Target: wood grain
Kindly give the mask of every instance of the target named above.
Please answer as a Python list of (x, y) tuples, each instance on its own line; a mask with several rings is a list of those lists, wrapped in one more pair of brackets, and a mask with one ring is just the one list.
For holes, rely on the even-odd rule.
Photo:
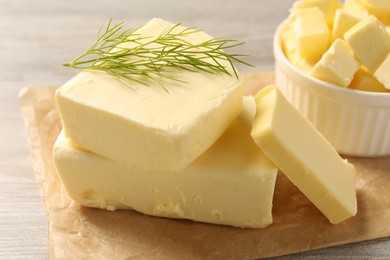
[[(129, 25), (139, 26), (154, 16), (173, 21), (185, 20), (186, 24), (198, 26), (215, 36), (224, 36), (247, 42), (239, 51), (250, 55), (249, 61), (255, 68), (238, 67), (242, 70), (268, 70), (273, 69), (272, 38), (275, 28), (286, 16), (293, 0), (266, 1), (262, 0), (231, 1), (215, 0), (204, 1), (150, 0), (74, 1), (76, 0), (61, 1), (39, 0), (35, 1), (21, 0), (0, 0), (0, 55), (1, 59), (0, 72), (0, 193), (0, 259), (47, 259), (47, 221), (31, 166), (24, 128), (18, 106), (18, 93), (21, 87), (39, 85), (61, 85), (77, 72), (63, 68), (59, 65), (73, 58), (88, 46), (94, 39), (97, 28), (111, 17), (117, 20), (125, 20)], [(298, 259), (359, 258), (357, 259), (390, 258), (390, 239), (381, 239), (357, 244), (315, 251), (293, 256)]]

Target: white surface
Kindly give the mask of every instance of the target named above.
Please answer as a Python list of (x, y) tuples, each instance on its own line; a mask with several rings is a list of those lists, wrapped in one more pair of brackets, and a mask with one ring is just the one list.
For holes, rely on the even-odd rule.
[[(0, 259), (47, 259), (47, 223), (40, 195), (34, 177), (23, 124), (19, 110), (17, 95), (20, 89), (28, 85), (61, 85), (77, 72), (61, 67), (62, 63), (69, 61), (89, 46), (96, 36), (97, 28), (111, 17), (118, 21), (125, 20), (131, 25), (138, 26), (146, 22), (152, 17), (159, 17), (174, 21), (186, 20), (186, 24), (198, 26), (215, 36), (224, 36), (241, 40), (247, 43), (238, 50), (251, 55), (248, 61), (254, 65), (250, 70), (269, 70), (273, 68), (272, 41), (273, 33), (279, 23), (287, 16), (287, 12), (293, 1), (289, 0), (268, 1), (262, 0), (232, 1), (216, 0), (201, 1), (157, 0), (146, 1), (142, 0), (82, 1), (56, 1), (0, 0), (0, 126)], [(390, 259), (390, 238), (381, 239), (294, 255), (295, 259), (344, 259), (348, 258), (361, 259)], [(277, 259), (292, 259), (291, 255)]]

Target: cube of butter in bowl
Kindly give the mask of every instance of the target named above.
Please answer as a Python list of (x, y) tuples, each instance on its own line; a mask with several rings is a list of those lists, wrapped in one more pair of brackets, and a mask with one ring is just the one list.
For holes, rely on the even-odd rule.
[(390, 155), (390, 92), (373, 92), (365, 91), (343, 87), (320, 80), (302, 71), (292, 64), (283, 51), (282, 40), (282, 33), (288, 29), (288, 22), (286, 19), (278, 28), (275, 33), (274, 38), (275, 74), (276, 84), (289, 101), (308, 119), (312, 122), (317, 129), (322, 133), (340, 154), (364, 157), (368, 157), (385, 156)]

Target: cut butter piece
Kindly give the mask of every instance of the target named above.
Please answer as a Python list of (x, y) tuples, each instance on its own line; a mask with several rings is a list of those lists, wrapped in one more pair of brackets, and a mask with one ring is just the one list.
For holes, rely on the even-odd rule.
[(351, 82), (355, 73), (359, 68), (360, 64), (354, 57), (354, 55), (351, 49), (345, 41), (338, 38), (333, 43), (330, 48), (326, 51), (320, 60), (314, 66), (310, 73), (314, 77), (324, 81), (338, 85), (338, 86), (347, 87)]
[(334, 148), (328, 142), (314, 127), (310, 122), (306, 119), (293, 107), (276, 87), (271, 85), (262, 90), (256, 95), (257, 111), (253, 125), (251, 135), (261, 149), (275, 164), (313, 203), (333, 224), (339, 223), (355, 215), (357, 211), (357, 206), (355, 184), (355, 170), (353, 166), (341, 158)]
[(357, 72), (355, 74), (353, 79), (351, 83), (348, 87), (353, 89), (365, 91), (376, 92), (385, 92), (389, 91), (384, 87), (384, 85), (377, 80), (371, 73), (367, 71), (367, 69), (362, 66), (361, 66)]
[(324, 16), (320, 9), (316, 7), (310, 7), (308, 8), (300, 9), (293, 12), (290, 18), (292, 31), (294, 33), (297, 40), (297, 49), (299, 54), (301, 58), (308, 60), (311, 62), (316, 62), (328, 48), (330, 43), (330, 33)]
[(85, 206), (111, 210), (120, 209), (133, 209), (148, 215), (189, 219), (202, 222), (252, 228), (262, 228), (272, 223), (272, 205), (277, 169), (272, 162), (263, 155), (250, 136), (251, 126), (255, 113), (255, 102), (253, 97), (244, 97), (244, 110), (240, 115), (214, 145), (191, 164), (182, 170), (174, 172), (143, 171), (103, 157), (74, 145), (62, 134), (58, 138), (53, 149), (54, 161), (58, 172), (69, 195), (76, 201)]
[(385, 88), (389, 90), (390, 90), (390, 50), (383, 62), (375, 72), (374, 75), (377, 80), (382, 83)]
[(342, 9), (341, 9), (336, 10), (336, 11), (333, 28), (332, 29), (332, 39), (334, 40), (338, 38), (344, 39), (343, 38), (345, 32), (346, 32), (361, 20), (369, 15), (366, 12), (366, 14), (361, 12)]
[(370, 16), (362, 20), (350, 29), (344, 34), (344, 37), (352, 49), (354, 53), (361, 62), (371, 73), (374, 73), (377, 69), (383, 62), (387, 55), (390, 51), (390, 37), (387, 32), (383, 24), (374, 16), (370, 15)]
[(332, 27), (333, 22), (335, 13), (335, 9), (336, 10), (342, 6), (340, 2), (336, 0), (299, 0), (293, 4), (291, 12), (294, 12), (301, 9), (313, 7), (318, 7), (324, 15), (326, 19), (327, 23), (329, 27)]
[[(242, 101), (244, 86), (242, 76), (237, 79), (234, 75), (210, 74), (202, 72), (192, 72), (182, 70), (171, 73), (184, 82), (168, 81), (161, 82), (169, 91), (150, 81), (150, 86), (134, 83), (131, 87), (104, 72), (84, 71), (77, 75), (59, 89), (56, 94), (56, 100), (63, 124), (65, 136), (69, 138), (78, 145), (96, 153), (117, 161), (123, 162), (130, 166), (146, 170), (178, 170), (187, 166), (209, 148), (219, 137), (239, 114), (242, 109)], [(144, 26), (137, 32), (143, 36), (156, 36), (174, 24), (159, 19), (153, 19)], [(202, 31), (188, 35), (185, 39), (192, 44), (213, 39)], [(230, 68), (228, 62), (220, 61), (226, 68)], [(174, 31), (184, 29), (180, 25)]]

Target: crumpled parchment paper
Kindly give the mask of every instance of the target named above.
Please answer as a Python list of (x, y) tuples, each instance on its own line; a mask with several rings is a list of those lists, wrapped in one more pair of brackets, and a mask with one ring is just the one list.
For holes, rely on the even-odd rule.
[[(382, 237), (390, 236), (390, 157), (378, 158), (348, 158), (357, 168), (357, 177), (356, 181), (358, 201), (358, 215), (338, 225), (332, 225), (284, 175), (279, 173), (277, 179), (273, 210), (274, 223), (265, 229), (244, 229), (180, 220), (152, 217), (128, 210), (110, 211), (88, 208), (81, 206), (70, 199), (57, 176), (51, 157), (52, 146), (62, 126), (54, 102), (55, 87), (24, 88), (20, 94), (20, 105), (27, 130), (34, 171), (46, 208), (49, 226), (49, 259), (97, 259), (102, 258), (129, 259), (155, 259), (250, 259), (282, 255)], [(273, 72), (247, 73), (247, 94), (252, 94), (273, 81)]]

